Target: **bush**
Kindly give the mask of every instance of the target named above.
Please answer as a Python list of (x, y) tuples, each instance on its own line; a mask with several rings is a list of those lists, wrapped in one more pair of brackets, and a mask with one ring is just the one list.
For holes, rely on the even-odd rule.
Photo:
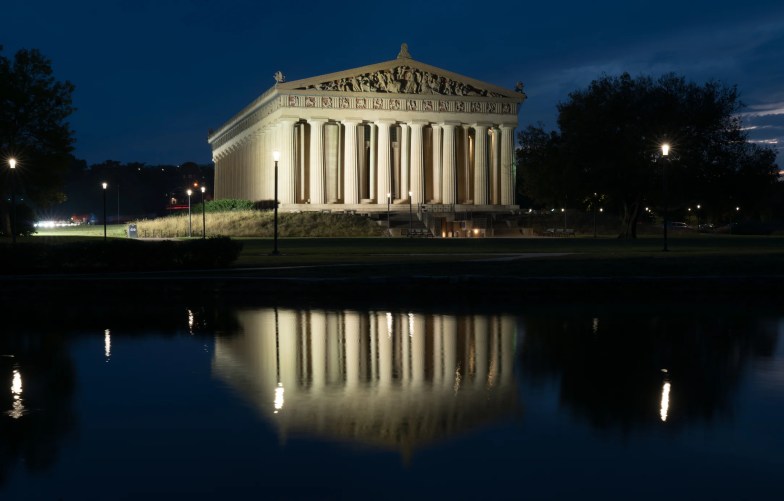
[[(254, 203), (249, 200), (235, 199), (222, 199), (220, 200), (214, 200), (205, 202), (205, 212), (212, 213), (236, 211), (249, 210), (254, 209)], [(202, 211), (201, 204), (197, 204), (193, 210), (194, 213), (198, 213)]]

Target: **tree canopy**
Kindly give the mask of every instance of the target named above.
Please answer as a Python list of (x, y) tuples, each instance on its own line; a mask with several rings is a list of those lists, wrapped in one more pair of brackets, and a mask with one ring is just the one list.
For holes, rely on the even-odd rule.
[[(74, 111), (71, 95), (75, 87), (69, 82), (55, 79), (50, 61), (35, 49), (21, 49), (10, 59), (2, 54), (0, 45), (0, 151), (2, 155), (4, 176), (0, 176), (0, 188), (5, 195), (10, 192), (12, 178), (8, 168), (8, 160), (13, 157), (17, 162), (13, 178), (15, 191), (33, 204), (46, 206), (64, 200), (62, 192), (63, 178), (71, 161), (74, 138), (67, 119)], [(4, 217), (0, 220), (5, 234), (8, 230), (8, 208), (3, 204)]]
[(671, 144), (671, 151), (666, 163), (668, 200), (675, 206), (703, 201), (717, 211), (729, 211), (730, 206), (742, 202), (748, 207), (759, 197), (761, 191), (772, 187), (776, 179), (775, 152), (750, 143), (737, 115), (742, 107), (737, 88), (714, 82), (698, 85), (671, 73), (656, 80), (646, 76), (634, 78), (625, 73), (619, 76), (604, 76), (594, 81), (585, 89), (572, 92), (567, 101), (558, 105), (558, 124), (561, 132), (546, 132), (540, 127), (529, 127), (519, 134), (518, 164), (524, 194), (541, 203), (552, 204), (585, 200), (595, 193), (606, 197), (622, 216), (621, 237), (635, 238), (637, 224), (644, 206), (663, 207), (665, 165), (661, 153), (661, 143)]

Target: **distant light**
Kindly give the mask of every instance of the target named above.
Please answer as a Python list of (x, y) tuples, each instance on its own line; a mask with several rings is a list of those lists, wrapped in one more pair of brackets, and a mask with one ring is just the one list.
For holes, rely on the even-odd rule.
[(15, 158), (10, 158), (9, 161), (9, 165), (11, 169), (15, 169), (16, 165), (17, 162)]
[(561, 212), (565, 212), (565, 209), (563, 208), (561, 208)]
[(273, 158), (276, 162), (280, 160), (280, 152), (278, 151), (273, 151)]
[(667, 380), (663, 385), (662, 392), (661, 400), (660, 417), (662, 422), (666, 422), (668, 416), (669, 404), (669, 397), (671, 385)]
[(206, 187), (205, 186), (201, 186), (200, 190), (201, 190), (202, 193), (205, 193), (206, 189)]
[(107, 189), (108, 185), (108, 183), (106, 182), (102, 182), (102, 187), (105, 191)]
[(668, 143), (664, 143), (661, 147), (663, 156), (668, 156), (670, 148), (670, 146)]
[(699, 204), (697, 204), (696, 208), (699, 209), (701, 209), (701, 205)]
[(599, 208), (599, 212), (603, 212), (603, 208)]
[(108, 358), (107, 359), (111, 357), (111, 336), (110, 329), (105, 329), (104, 343), (105, 345), (105, 358)]
[(188, 189), (186, 192), (189, 197), (191, 196), (193, 192), (192, 191), (191, 189)]
[(279, 410), (283, 408), (284, 402), (284, 389), (281, 382), (277, 384), (279, 385), (275, 388), (274, 409), (275, 409), (274, 413), (278, 413)]
[(738, 211), (740, 210), (740, 207), (736, 207), (735, 210)]

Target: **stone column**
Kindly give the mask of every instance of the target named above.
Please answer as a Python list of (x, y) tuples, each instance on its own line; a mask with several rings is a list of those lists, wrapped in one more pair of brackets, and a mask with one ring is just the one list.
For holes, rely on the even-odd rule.
[(326, 203), (333, 204), (338, 202), (339, 196), (339, 191), (338, 187), (340, 182), (339, 175), (339, 125), (334, 122), (329, 122), (324, 127), (324, 148), (325, 182), (325, 199)]
[(295, 161), (296, 157), (294, 137), (294, 128), (295, 120), (292, 118), (283, 118), (279, 123), (279, 142), (278, 146), (280, 154), (279, 169), (279, 182), (278, 191), (281, 204), (291, 204), (296, 202), (296, 166)]
[(383, 205), (387, 204), (387, 193), (391, 193), (390, 172), (391, 167), (390, 156), (390, 126), (392, 122), (388, 121), (378, 121), (378, 139), (377, 144), (378, 148), (377, 167), (377, 190), (378, 196), (376, 200), (378, 204)]
[(423, 134), (423, 122), (411, 122), (409, 125), (411, 129), (410, 168), (411, 173), (410, 178), (411, 182), (410, 190), (412, 193), (412, 204), (420, 204), (424, 202), (424, 185), (423, 181), (424, 175)]
[(319, 118), (312, 118), (308, 120), (311, 128), (310, 135), (310, 200), (311, 204), (324, 204), (325, 200), (324, 169), (324, 151), (323, 128), (327, 120)]
[(432, 175), (433, 183), (433, 198), (435, 202), (441, 202), (442, 198), (441, 184), (442, 160), (441, 135), (441, 127), (436, 124), (432, 124), (432, 133), (433, 171)]
[(500, 139), (500, 130), (497, 126), (493, 126), (492, 131), (492, 152), (491, 156), (492, 162), (490, 170), (491, 187), (492, 187), (490, 194), (490, 204), (500, 204), (500, 179), (499, 177), (501, 173), (500, 148), (501, 144)]
[(474, 124), (475, 135), (474, 156), (474, 205), (484, 205), (488, 204), (487, 139), (487, 125)]
[(400, 137), (400, 157), (401, 177), (400, 181), (401, 193), (398, 194), (398, 198), (403, 199), (407, 199), (411, 190), (409, 179), (410, 162), (409, 141), (409, 126), (403, 122), (400, 126), (401, 139)]
[(500, 203), (504, 205), (513, 205), (515, 202), (515, 187), (516, 183), (514, 167), (514, 144), (513, 140), (514, 134), (514, 127), (507, 125), (501, 125), (501, 174), (501, 199)]
[(344, 194), (344, 204), (359, 204), (359, 175), (358, 168), (359, 164), (358, 160), (357, 127), (359, 120), (343, 120), (344, 130)]
[(444, 123), (440, 125), (443, 130), (442, 172), (442, 176), (441, 180), (442, 188), (442, 202), (445, 204), (455, 204), (457, 200), (456, 197), (456, 160), (457, 160), (456, 151), (455, 124), (448, 123)]
[(370, 155), (369, 164), (369, 192), (368, 197), (371, 201), (382, 198), (381, 196), (377, 197), (376, 190), (377, 162), (378, 155), (377, 146), (378, 131), (376, 126), (373, 122), (369, 124), (370, 130), (370, 144), (369, 157)]

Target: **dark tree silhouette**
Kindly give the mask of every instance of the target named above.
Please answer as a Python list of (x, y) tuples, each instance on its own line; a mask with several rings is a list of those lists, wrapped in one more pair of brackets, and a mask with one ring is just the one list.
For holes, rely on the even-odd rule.
[[(0, 180), (0, 190), (5, 201), (11, 189), (10, 182), (14, 180), (14, 188), (20, 199), (38, 206), (45, 206), (64, 201), (62, 190), (63, 180), (71, 160), (74, 138), (67, 119), (74, 111), (71, 98), (74, 87), (70, 82), (56, 80), (49, 60), (37, 50), (21, 49), (10, 59), (0, 53), (0, 153), (3, 165)], [(6, 236), (10, 232), (9, 206), (4, 202), (1, 206), (0, 228)], [(17, 163), (12, 177), (8, 164), (9, 158), (15, 158)]]

